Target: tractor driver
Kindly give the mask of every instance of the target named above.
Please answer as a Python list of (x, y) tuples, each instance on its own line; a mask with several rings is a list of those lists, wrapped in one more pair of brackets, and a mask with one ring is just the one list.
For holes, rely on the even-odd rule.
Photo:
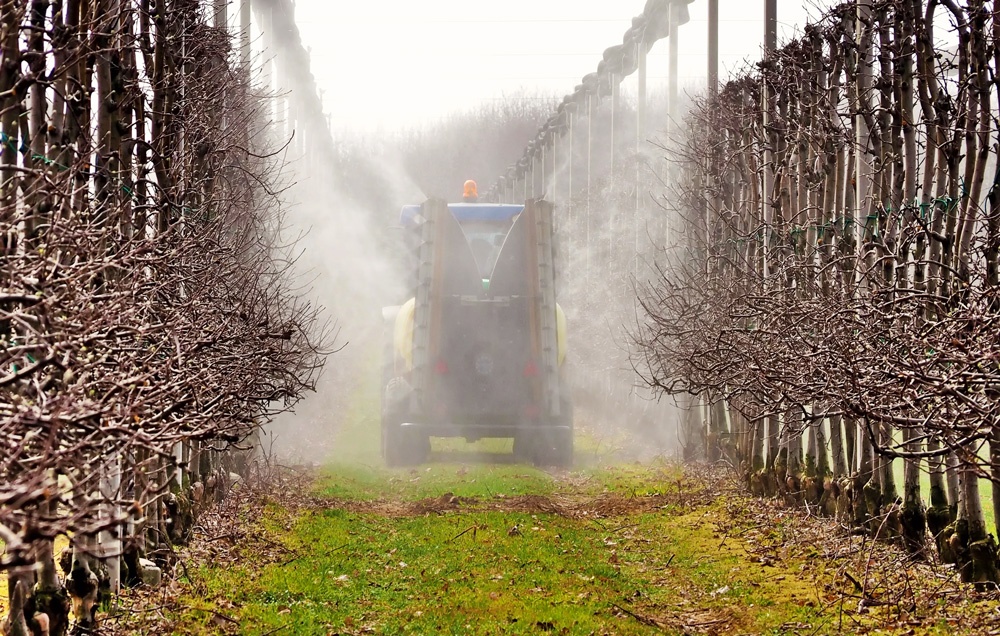
[(466, 203), (476, 203), (478, 200), (477, 186), (474, 180), (468, 180), (464, 183), (463, 196), (463, 201)]

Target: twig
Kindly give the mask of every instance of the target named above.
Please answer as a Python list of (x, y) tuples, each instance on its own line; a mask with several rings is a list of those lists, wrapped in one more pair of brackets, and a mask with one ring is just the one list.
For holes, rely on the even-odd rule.
[(209, 612), (220, 618), (233, 624), (239, 625), (238, 620), (212, 609), (208, 609)]
[[(348, 546), (352, 543), (349, 542), (328, 550), (321, 555), (321, 558), (329, 556), (335, 552)], [(301, 553), (296, 553), (296, 555), (290, 559), (278, 564), (278, 567), (283, 567), (301, 558), (306, 555)]]
[(478, 530), (479, 526), (478, 524), (474, 524), (453, 537), (445, 543), (449, 543), (459, 538), (464, 535), (470, 531), (473, 531), (473, 535), (474, 539), (476, 530)]
[(621, 526), (610, 531), (610, 532), (615, 533), (616, 533), (624, 529), (632, 528), (637, 527), (641, 524), (638, 523), (634, 523), (636, 524), (629, 524)]
[(651, 626), (661, 629), (664, 629), (664, 625), (652, 618), (635, 613), (621, 606), (616, 603), (612, 602), (612, 606), (642, 623)]
[(860, 582), (848, 572), (845, 570), (843, 573), (846, 578), (854, 585), (855, 589), (859, 592), (863, 592), (863, 588)]

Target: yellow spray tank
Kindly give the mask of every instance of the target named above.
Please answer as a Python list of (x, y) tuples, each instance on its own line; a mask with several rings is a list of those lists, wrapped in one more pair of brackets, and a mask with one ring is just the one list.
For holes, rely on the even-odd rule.
[[(412, 298), (401, 306), (395, 320), (394, 333), (394, 348), (397, 373), (406, 373), (412, 370), (413, 362), (413, 342), (415, 307), (415, 299)], [(557, 361), (561, 368), (565, 359), (567, 350), (566, 327), (567, 320), (564, 312), (560, 305), (556, 304)]]

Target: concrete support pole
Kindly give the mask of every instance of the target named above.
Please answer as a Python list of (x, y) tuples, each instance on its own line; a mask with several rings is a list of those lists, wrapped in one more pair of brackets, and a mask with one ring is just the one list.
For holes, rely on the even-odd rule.
[(637, 124), (637, 136), (636, 140), (637, 148), (637, 153), (641, 151), (642, 145), (646, 140), (647, 79), (647, 61), (648, 47), (644, 39), (637, 42), (637, 104), (636, 108)]
[(765, 51), (773, 51), (777, 49), (777, 0), (765, 0)]
[(531, 161), (531, 179), (530, 198), (536, 197), (538, 189), (538, 169), (537, 152), (532, 154)]
[[(668, 9), (668, 59), (667, 82), (667, 118), (663, 128), (667, 144), (670, 144), (675, 131), (675, 126), (674, 122), (678, 111), (678, 24), (678, 12), (676, 6), (672, 2)], [(670, 227), (672, 215), (667, 217), (664, 225), (663, 238), (665, 246), (671, 244)], [(676, 167), (672, 163), (666, 166), (665, 178), (668, 183), (673, 183), (676, 175)], [(670, 211), (674, 209), (671, 204)]]
[[(773, 223), (775, 175), (773, 137), (769, 132), (776, 105), (776, 101), (773, 88), (765, 82), (762, 93), (764, 102), (763, 106), (763, 121), (766, 138), (764, 153), (764, 179), (763, 206), (764, 235), (762, 249), (763, 260), (762, 265), (762, 273), (766, 278), (769, 273), (769, 249)], [(765, 0), (765, 35), (764, 40), (765, 56), (776, 50), (777, 46), (777, 29), (776, 0)]]
[(573, 187), (574, 145), (575, 110), (568, 110), (567, 115), (568, 128), (567, 133), (567, 145), (565, 149), (566, 163), (566, 178), (567, 186), (565, 206), (565, 213), (566, 225), (569, 229), (569, 233), (563, 233), (566, 238), (565, 246), (566, 256), (563, 262), (570, 264), (574, 246), (572, 239), (576, 234), (576, 230), (573, 201), (574, 194)]
[(648, 48), (644, 38), (637, 42), (638, 77), (637, 92), (636, 117), (635, 177), (635, 207), (633, 216), (634, 262), (634, 273), (638, 275), (640, 228), (644, 208), (643, 204), (645, 195), (642, 185), (642, 174), (644, 150), (646, 135), (647, 83), (647, 58)]
[(293, 141), (291, 149), (295, 158), (297, 159), (303, 156), (305, 148), (303, 131), (299, 121), (300, 118), (298, 105), (295, 93), (291, 92), (289, 95), (289, 119), (290, 133)]
[(547, 184), (546, 178), (547, 179), (546, 159), (547, 157), (546, 146), (544, 143), (539, 150), (536, 158), (538, 174), (537, 188), (533, 194), (533, 198), (541, 198), (545, 195)]
[(572, 213), (573, 187), (574, 156), (574, 144), (576, 117), (575, 111), (568, 113), (568, 138), (567, 161), (567, 210)]
[(615, 144), (616, 140), (616, 126), (619, 115), (620, 101), (620, 78), (613, 72), (609, 74), (611, 85), (611, 109), (610, 132), (610, 172), (612, 189), (614, 185), (616, 162)]
[(214, 26), (217, 28), (228, 28), (228, 17), (227, 0), (213, 0), (214, 12)]
[(674, 129), (674, 120), (677, 116), (678, 112), (678, 12), (676, 4), (671, 4), (669, 10), (668, 49), (668, 117), (667, 124), (668, 140)]
[[(859, 238), (856, 233), (861, 221), (869, 214), (871, 183), (874, 167), (869, 160), (870, 132), (864, 117), (859, 114), (855, 117), (856, 143), (855, 181), (856, 185), (855, 200), (856, 204), (855, 217), (859, 222), (852, 224), (851, 231), (855, 232), (854, 241), (856, 245)], [(857, 79), (859, 111), (871, 96), (873, 58), (871, 37), (863, 37), (864, 25), (870, 23), (872, 16), (872, 0), (857, 0), (857, 31), (856, 38), (859, 45)]]
[(716, 96), (718, 93), (719, 75), (719, 0), (708, 0), (708, 88), (710, 96)]
[(240, 28), (241, 66), (248, 71), (250, 66), (251, 58), (251, 9), (250, 0), (240, 0), (239, 11)]
[(275, 119), (274, 97), (270, 97), (275, 93), (274, 86), (274, 60), (275, 52), (274, 48), (272, 9), (271, 5), (265, 5), (258, 11), (261, 27), (263, 52), (262, 57), (262, 79), (265, 89), (265, 120), (272, 123)]
[[(616, 202), (616, 143), (617, 139), (616, 130), (620, 116), (619, 112), (620, 104), (620, 77), (615, 72), (609, 73), (611, 85), (611, 108), (610, 131), (610, 171), (609, 194), (612, 200)], [(615, 223), (617, 214), (616, 205), (612, 205), (610, 210), (606, 211), (608, 223), (607, 222), (609, 252), (608, 265), (610, 273), (614, 271), (616, 253), (614, 245), (616, 234), (618, 230)]]
[[(278, 124), (276, 127), (280, 134), (280, 140), (281, 146), (289, 143), (292, 128), (291, 123), (291, 110), (290, 97), (285, 89), (281, 85), (281, 67), (279, 63), (276, 75), (276, 81), (280, 92), (285, 90), (285, 94), (277, 98), (276, 103), (276, 120)], [(292, 150), (289, 144), (289, 152)]]
[[(304, 126), (300, 126), (300, 110), (299, 105), (301, 101), (295, 91), (289, 90), (290, 131), (293, 141), (293, 145), (294, 157), (298, 159), (304, 157), (306, 150), (306, 143)], [(288, 16), (289, 23), (295, 24), (295, 2), (289, 2), (285, 4)], [(286, 73), (286, 77), (291, 75), (291, 73)]]
[(586, 215), (585, 252), (586, 260), (585, 269), (586, 289), (591, 289), (590, 285), (591, 269), (591, 210), (592, 188), (592, 167), (594, 100), (595, 98), (593, 94), (588, 94), (587, 134), (586, 175), (586, 204), (585, 217)]
[(537, 197), (544, 197), (547, 193), (549, 182), (547, 172), (547, 156), (548, 145), (549, 144), (543, 141), (541, 148), (541, 155), (540, 159), (541, 169), (541, 179), (540, 188), (535, 195)]
[(549, 190), (548, 195), (553, 203), (557, 205), (559, 193), (558, 182), (559, 177), (558, 172), (558, 162), (560, 155), (560, 144), (561, 136), (558, 130), (554, 132), (552, 140), (552, 149), (551, 153), (552, 159), (552, 165)]
[(556, 183), (555, 166), (558, 144), (557, 134), (554, 133), (545, 149), (545, 160), (547, 168), (547, 178), (545, 187), (543, 191), (543, 197), (554, 202), (556, 195)]

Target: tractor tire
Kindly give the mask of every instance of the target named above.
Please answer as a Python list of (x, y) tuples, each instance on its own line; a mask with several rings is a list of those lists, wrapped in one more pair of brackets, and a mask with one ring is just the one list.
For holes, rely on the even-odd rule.
[(514, 436), (513, 443), (513, 457), (515, 462), (520, 464), (529, 463), (535, 463), (534, 452), (534, 435), (527, 432), (519, 432)]
[(570, 468), (573, 463), (574, 447), (573, 430), (562, 428), (542, 429), (537, 436), (534, 451), (533, 463), (537, 466), (543, 467)]
[(430, 448), (429, 437), (401, 424), (401, 418), (395, 417), (388, 417), (383, 421), (382, 430), (382, 454), (387, 467), (404, 467), (418, 465), (426, 461)]
[(539, 466), (547, 466), (561, 468), (569, 468), (573, 465), (574, 447), (574, 437), (572, 404), (564, 400), (561, 404), (561, 414), (553, 421), (554, 426), (540, 428), (534, 438), (533, 448), (534, 452), (533, 462)]
[(412, 466), (424, 462), (429, 454), (429, 438), (401, 425), (406, 421), (406, 415), (399, 410), (398, 398), (392, 399), (390, 387), (396, 377), (395, 370), (394, 321), (386, 321), (383, 326), (383, 345), (381, 370), (382, 380), (382, 397), (381, 401), (382, 421), (381, 428), (382, 456), (387, 466), (393, 467)]

